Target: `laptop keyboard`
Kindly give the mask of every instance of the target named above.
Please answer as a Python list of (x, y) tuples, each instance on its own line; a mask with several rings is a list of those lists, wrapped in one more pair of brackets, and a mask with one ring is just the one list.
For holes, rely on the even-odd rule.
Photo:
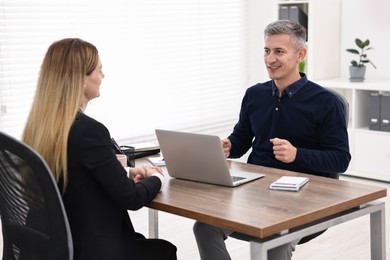
[(239, 181), (247, 178), (243, 177), (237, 176), (232, 176), (232, 181), (234, 182)]

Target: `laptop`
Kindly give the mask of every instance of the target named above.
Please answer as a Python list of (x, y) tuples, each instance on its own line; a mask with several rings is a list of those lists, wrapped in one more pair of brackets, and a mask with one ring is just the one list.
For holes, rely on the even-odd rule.
[(237, 186), (266, 176), (260, 173), (246, 172), (229, 170), (228, 164), (223, 152), (220, 138), (218, 136), (157, 129), (155, 131), (160, 147), (169, 175), (175, 178), (213, 184), (232, 187)]

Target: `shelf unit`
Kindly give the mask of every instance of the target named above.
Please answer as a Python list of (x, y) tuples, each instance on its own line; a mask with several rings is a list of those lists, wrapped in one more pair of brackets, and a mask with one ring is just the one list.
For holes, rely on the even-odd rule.
[(352, 159), (348, 169), (345, 174), (360, 177), (390, 182), (390, 132), (369, 130), (369, 111), (370, 93), (390, 94), (390, 80), (366, 80), (363, 82), (355, 82), (351, 83), (348, 79), (335, 78), (333, 79), (315, 81), (319, 84), (325, 87), (332, 88), (345, 96), (349, 103), (349, 125), (348, 129), (350, 145), (350, 151)]

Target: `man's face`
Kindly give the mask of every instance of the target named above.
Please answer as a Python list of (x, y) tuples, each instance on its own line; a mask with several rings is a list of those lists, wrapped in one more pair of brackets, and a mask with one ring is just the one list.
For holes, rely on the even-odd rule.
[(269, 35), (265, 37), (264, 57), (264, 61), (270, 78), (279, 81), (287, 81), (291, 80), (295, 81), (295, 77), (297, 76), (298, 72), (298, 65), (304, 57), (305, 53), (302, 49), (298, 49), (292, 44), (290, 36), (286, 34), (279, 34), (277, 35)]

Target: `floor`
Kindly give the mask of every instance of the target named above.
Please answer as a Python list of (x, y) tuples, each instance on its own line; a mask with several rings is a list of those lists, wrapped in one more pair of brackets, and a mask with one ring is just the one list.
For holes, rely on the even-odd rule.
[[(365, 216), (360, 218), (328, 229), (324, 234), (305, 244), (297, 247), (292, 260), (306, 260), (310, 259), (323, 260), (336, 260), (343, 259), (366, 260), (370, 258), (369, 216)], [(160, 237), (169, 240), (177, 246), (178, 250), (178, 259), (192, 260), (199, 259), (199, 256), (194, 238), (192, 232), (193, 220), (177, 216), (162, 212), (159, 212), (159, 229)], [(238, 240), (230, 238), (226, 241), (232, 259), (249, 259), (249, 243)], [(148, 233), (148, 211), (146, 207), (136, 212), (129, 212), (136, 230), (147, 235)], [(390, 191), (390, 183), (386, 183), (366, 180), (351, 177), (341, 176), (341, 179), (355, 182), (359, 182), (381, 187), (385, 187)], [(390, 217), (386, 217), (386, 240), (390, 241)], [(386, 202), (386, 215), (389, 216), (390, 200), (390, 195), (383, 200)], [(386, 257), (390, 260), (390, 247), (386, 247)], [(2, 238), (0, 235), (0, 255), (2, 255)]]

